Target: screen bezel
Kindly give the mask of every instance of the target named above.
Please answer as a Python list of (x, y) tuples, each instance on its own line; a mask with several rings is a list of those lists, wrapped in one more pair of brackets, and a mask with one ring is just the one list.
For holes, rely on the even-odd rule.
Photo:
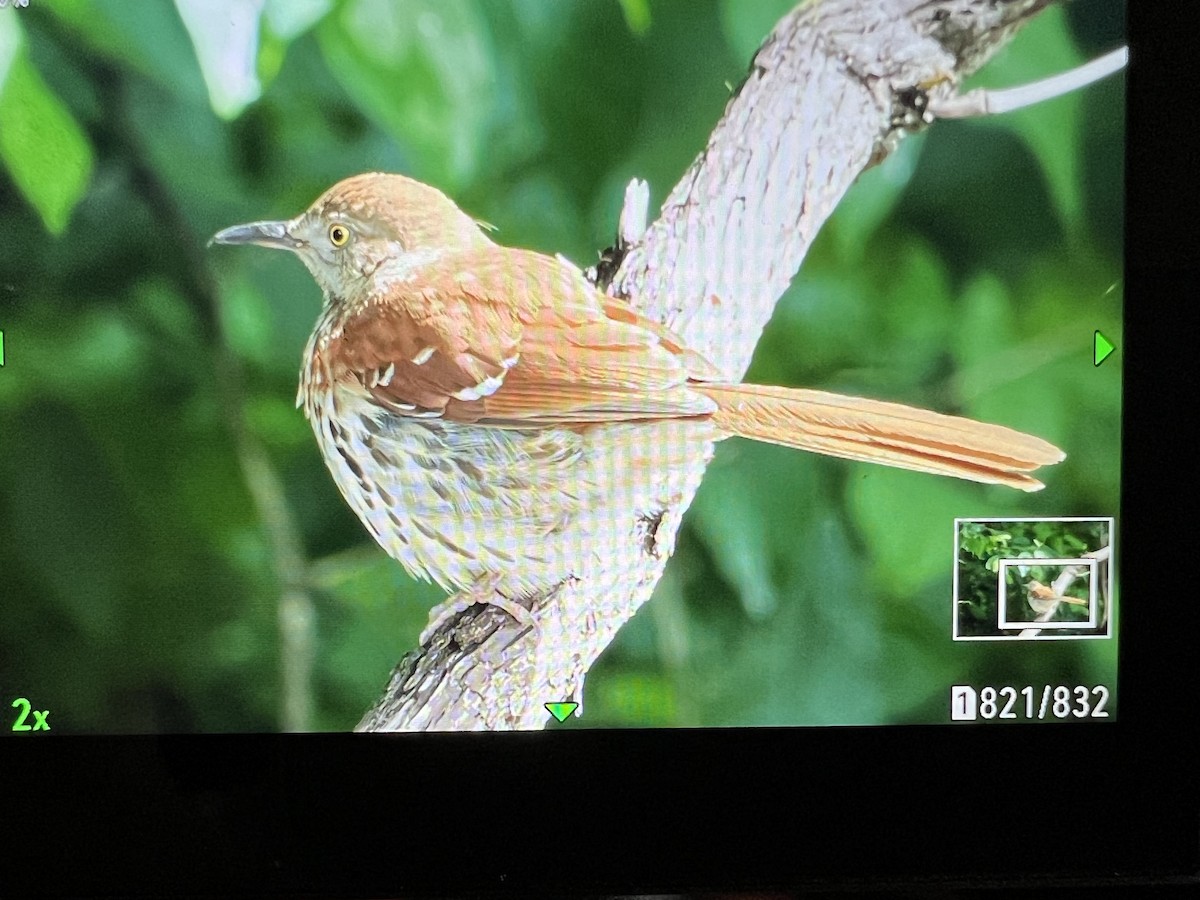
[(1104, 878), (1194, 873), (1200, 862), (1194, 729), (1196, 605), (1188, 594), (1182, 555), (1162, 546), (1193, 523), (1195, 454), (1177, 433), (1196, 385), (1185, 312), (1197, 285), (1186, 223), (1197, 219), (1191, 182), (1163, 169), (1190, 140), (1188, 119), (1164, 100), (1171, 62), (1184, 58), (1184, 28), (1149, 21), (1146, 8), (1130, 16), (1129, 110), (1122, 504), (1117, 520), (1121, 593), (1120, 718), (1104, 723), (632, 731), (556, 731), (508, 734), (98, 737), (35, 737), (0, 742), (8, 836), (4, 880), (10, 890), (90, 891), (119, 884), (123, 892), (305, 891), (322, 893), (708, 889), (861, 883)]

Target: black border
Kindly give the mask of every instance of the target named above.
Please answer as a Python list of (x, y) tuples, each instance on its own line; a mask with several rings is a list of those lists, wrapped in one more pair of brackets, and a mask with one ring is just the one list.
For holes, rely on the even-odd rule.
[[(1190, 93), (1193, 27), (1166, 17), (1165, 4), (1132, 4), (1130, 27), (1126, 321), (1123, 494), (1119, 528), (1121, 602), (1120, 720), (1101, 724), (681, 731), (570, 731), (504, 735), (316, 736), (31, 737), (0, 742), (0, 893), (28, 892), (348, 895), (496, 891), (518, 894), (889, 884), (981, 885), (1051, 878), (1062, 884), (1109, 883), (1195, 873), (1200, 869), (1200, 808), (1195, 734), (1199, 600), (1189, 591), (1196, 502), (1197, 445), (1188, 437), (1198, 397), (1191, 312), (1197, 303), (1196, 177), (1189, 169), (1197, 132)], [(1030, 761), (1021, 781), (1004, 775), (1013, 760)], [(994, 763), (995, 779), (980, 780), (980, 762)]]

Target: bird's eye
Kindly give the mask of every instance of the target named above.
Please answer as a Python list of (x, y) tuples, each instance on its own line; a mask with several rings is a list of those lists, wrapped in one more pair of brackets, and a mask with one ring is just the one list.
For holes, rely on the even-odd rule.
[(333, 246), (339, 248), (345, 246), (348, 242), (350, 238), (350, 230), (344, 225), (336, 223), (329, 227), (329, 239)]

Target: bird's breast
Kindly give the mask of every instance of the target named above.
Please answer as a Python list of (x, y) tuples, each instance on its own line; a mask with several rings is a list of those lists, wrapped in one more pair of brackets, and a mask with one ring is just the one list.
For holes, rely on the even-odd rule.
[(645, 473), (678, 472), (680, 460), (690, 456), (694, 442), (709, 435), (706, 423), (686, 420), (565, 427), (502, 428), (405, 415), (379, 404), (360, 381), (330, 372), (319, 329), (310, 341), (298, 397), (310, 422), (323, 457), (341, 493), (377, 542), (415, 576), (430, 579), (447, 589), (466, 588), (483, 579), (501, 577), (500, 588), (513, 595), (539, 592), (579, 573), (580, 541), (599, 559), (625, 524), (644, 519), (684, 489), (671, 479)]
[(467, 586), (496, 572), (511, 572), (522, 589), (535, 590), (542, 586), (535, 570), (545, 538), (568, 523), (595, 489), (584, 461), (586, 439), (572, 429), (501, 429), (404, 416), (380, 407), (359, 384), (334, 383), (310, 366), (301, 389), (302, 402), (328, 468), (345, 499), (381, 546), (415, 575), (432, 579), (446, 588)]

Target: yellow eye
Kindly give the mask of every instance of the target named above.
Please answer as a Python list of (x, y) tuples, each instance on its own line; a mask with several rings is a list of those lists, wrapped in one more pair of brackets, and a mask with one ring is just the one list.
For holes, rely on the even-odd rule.
[(330, 241), (334, 246), (339, 248), (345, 246), (348, 242), (350, 238), (350, 230), (344, 225), (337, 223), (330, 225), (328, 236)]

